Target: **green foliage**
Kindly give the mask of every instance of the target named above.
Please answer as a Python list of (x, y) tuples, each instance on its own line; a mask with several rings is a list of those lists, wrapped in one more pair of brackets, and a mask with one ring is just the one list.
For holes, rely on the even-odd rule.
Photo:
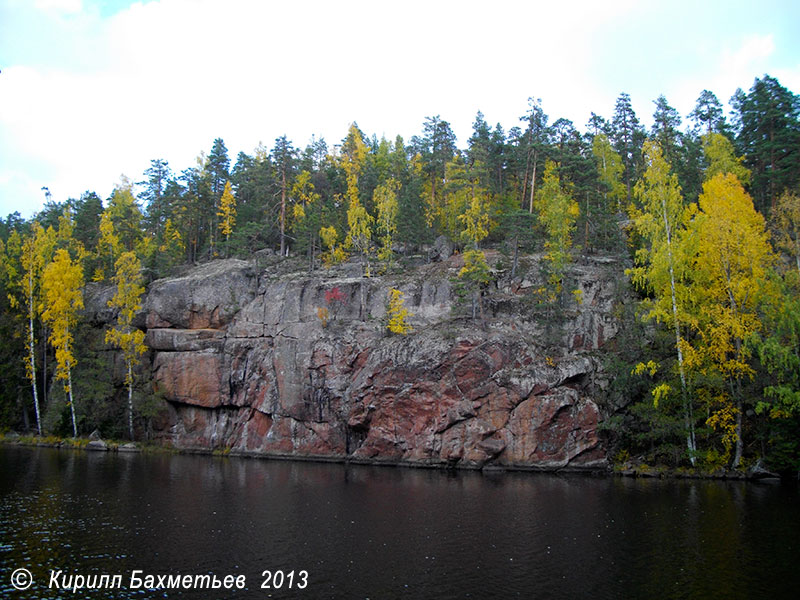
[(459, 279), (467, 282), (467, 287), (472, 291), (472, 316), (474, 320), (477, 316), (479, 310), (482, 316), (483, 310), (481, 297), (482, 291), (482, 287), (486, 285), (490, 278), (489, 268), (483, 252), (476, 249), (469, 249), (463, 254), (464, 264), (458, 275)]
[(372, 197), (378, 211), (377, 230), (380, 241), (380, 247), (378, 251), (378, 259), (385, 263), (390, 263), (393, 258), (393, 244), (397, 231), (397, 220), (399, 209), (397, 194), (399, 186), (398, 182), (390, 178), (387, 182), (376, 187)]
[[(76, 415), (81, 430), (91, 432), (97, 429), (103, 437), (123, 438), (126, 430), (124, 424), (125, 405), (121, 397), (116, 396), (114, 382), (115, 370), (114, 353), (104, 345), (104, 332), (91, 324), (84, 321), (79, 323), (75, 333), (75, 349), (77, 360), (80, 365), (80, 376), (74, 379), (75, 396), (81, 400), (76, 407)], [(66, 422), (67, 412), (61, 411), (65, 420), (58, 430), (62, 434), (67, 432)], [(55, 404), (51, 398), (51, 405)]]
[(756, 410), (759, 414), (767, 414), (770, 418), (793, 420), (800, 415), (800, 286), (793, 275), (785, 279), (774, 282), (780, 292), (769, 299), (765, 312), (764, 334), (751, 339), (762, 364), (770, 375), (770, 384), (764, 387), (764, 400), (757, 403)]
[(313, 270), (315, 262), (315, 253), (320, 250), (319, 233), (322, 217), (322, 208), (321, 195), (317, 193), (309, 171), (305, 170), (297, 175), (290, 194), (294, 200), (291, 222), (291, 227), (296, 239), (295, 246), (299, 252), (306, 252), (309, 259), (309, 268)]
[(773, 213), (773, 224), (774, 240), (778, 250), (783, 251), (789, 258), (790, 263), (794, 263), (796, 274), (795, 282), (800, 280), (800, 194), (787, 191), (781, 196)]
[(0, 347), (0, 380), (3, 384), (0, 388), (0, 428), (22, 428), (24, 421), (20, 408), (27, 409), (27, 403), (20, 402), (20, 398), (27, 398), (30, 394), (23, 394), (23, 390), (27, 392), (29, 383), (26, 379), (24, 364), (20, 357), (24, 337), (23, 330), (23, 320), (18, 310), (13, 308), (10, 303), (9, 274), (15, 271), (13, 263), (17, 262), (12, 254), (8, 254), (6, 245), (0, 239), (0, 339), (5, 341)]
[(747, 94), (738, 89), (732, 100), (737, 128), (736, 144), (739, 152), (745, 155), (745, 164), (752, 172), (751, 192), (756, 206), (762, 213), (767, 214), (784, 191), (795, 190), (800, 182), (800, 153), (796, 152), (800, 144), (800, 98), (780, 84), (776, 79), (766, 75), (755, 81)]
[(607, 137), (603, 133), (593, 136), (592, 150), (597, 166), (600, 181), (604, 187), (603, 195), (606, 200), (606, 205), (615, 212), (620, 211), (627, 196), (627, 191), (621, 179), (624, 170), (624, 166), (620, 157), (614, 150)]
[[(281, 249), (274, 262), (305, 254), (310, 270), (322, 254), (327, 265), (345, 260), (352, 252), (368, 263), (375, 251), (384, 265), (421, 263), (425, 248), (436, 236), (447, 235), (465, 259), (453, 292), (466, 303), (472, 300), (472, 318), (482, 315), (484, 299), (495, 295), (486, 255), (478, 247), (497, 249), (514, 259), (495, 264), (502, 277), (531, 272), (519, 253), (536, 249), (540, 238), (546, 251), (548, 283), (526, 300), (531, 314), (545, 324), (542, 343), (559, 343), (560, 326), (583, 299), (570, 281), (568, 263), (579, 251), (591, 262), (594, 252), (620, 253), (625, 243), (621, 209), (631, 207), (628, 242), (635, 268), (631, 272), (650, 330), (631, 318), (616, 337), (625, 338), (628, 350), (615, 349), (606, 371), (611, 374), (607, 434), (632, 457), (677, 464), (695, 456), (703, 468), (717, 468), (728, 454), (766, 450), (771, 463), (785, 469), (798, 464), (800, 242), (798, 219), (800, 104), (797, 96), (768, 75), (734, 96), (732, 127), (725, 122), (720, 102), (707, 90), (689, 116), (692, 126), (681, 132), (681, 118), (663, 96), (655, 100), (654, 125), (646, 136), (626, 93), (608, 120), (593, 113), (585, 135), (566, 118), (550, 122), (539, 100), (531, 99), (518, 127), (491, 126), (480, 112), (463, 150), (447, 121), (436, 115), (408, 142), (365, 135), (353, 122), (340, 146), (314, 138), (302, 152), (281, 135), (272, 147), (239, 154), (233, 169), (223, 140), (180, 173), (173, 173), (165, 160), (154, 159), (137, 186), (123, 178), (104, 206), (96, 193), (58, 202), (49, 195), (42, 210), (33, 220), (22, 219), (18, 214), (0, 220), (0, 335), (9, 342), (0, 350), (0, 425), (29, 426), (39, 393), (47, 422), (60, 433), (96, 427), (124, 434), (122, 394), (110, 382), (128, 380), (128, 398), (138, 408), (140, 431), (164, 407), (157, 394), (137, 390), (110, 351), (85, 335), (78, 315), (64, 329), (56, 323), (60, 297), (67, 297), (66, 273), (82, 267), (87, 276), (104, 281), (120, 277), (119, 262), (129, 252), (140, 262), (138, 284), (224, 252), (247, 259), (263, 248)], [(748, 204), (741, 184), (749, 186), (761, 215), (769, 217), (778, 259), (769, 256), (762, 219)], [(82, 400), (77, 404), (55, 384), (51, 367), (68, 357), (67, 390)], [(129, 323), (108, 341), (124, 346), (122, 336), (135, 333)], [(71, 369), (80, 364), (80, 376), (69, 385)], [(65, 377), (63, 366), (56, 366), (56, 382)]]
[(374, 223), (374, 218), (369, 214), (364, 206), (360, 204), (359, 200), (356, 198), (351, 200), (350, 206), (347, 212), (348, 232), (344, 244), (344, 248), (348, 249), (352, 249), (362, 258), (362, 262), (366, 260), (367, 264), (366, 270), (368, 274), (369, 267), (368, 256), (371, 249), (372, 227)]
[(105, 341), (120, 349), (126, 366), (125, 383), (128, 388), (128, 411), (129, 435), (130, 439), (134, 439), (133, 374), (133, 370), (136, 366), (139, 358), (146, 350), (144, 343), (144, 332), (133, 327), (132, 323), (135, 315), (141, 306), (141, 297), (144, 292), (144, 288), (142, 284), (141, 263), (133, 252), (124, 252), (115, 264), (116, 270), (113, 280), (117, 287), (116, 293), (108, 302), (108, 306), (118, 310), (116, 326), (106, 331)]
[(578, 205), (561, 185), (556, 165), (551, 161), (546, 162), (542, 185), (537, 193), (535, 206), (538, 213), (538, 220), (545, 229), (546, 235), (545, 247), (547, 251), (546, 257), (550, 267), (549, 282), (557, 295), (561, 290), (563, 275), (567, 264), (571, 261), (570, 249), (572, 245), (572, 234), (575, 228), (575, 223), (580, 212)]
[(486, 262), (484, 253), (479, 250), (471, 249), (464, 252), (464, 265), (459, 272), (459, 278), (465, 279), (478, 285), (486, 284), (489, 280), (489, 268)]
[(698, 98), (695, 107), (688, 117), (695, 122), (696, 129), (705, 130), (705, 134), (718, 133), (723, 133), (726, 128), (722, 105), (714, 93), (707, 90), (703, 90)]
[(751, 173), (744, 165), (744, 157), (735, 157), (733, 143), (725, 136), (718, 133), (708, 133), (702, 137), (702, 143), (707, 166), (705, 172), (704, 180), (710, 180), (717, 174), (732, 173), (744, 187), (749, 184)]
[(644, 132), (632, 107), (630, 96), (626, 93), (621, 93), (615, 104), (615, 111), (611, 123), (610, 138), (617, 152), (621, 157), (624, 168), (622, 177), (626, 187), (626, 193), (627, 203), (631, 201), (633, 185), (639, 170), (642, 144), (645, 138)]
[(182, 236), (180, 232), (173, 224), (171, 219), (167, 217), (161, 239), (161, 243), (158, 248), (156, 265), (160, 272), (168, 272), (175, 266), (179, 264), (185, 252), (185, 244)]
[(477, 249), (480, 241), (487, 237), (489, 219), (484, 206), (479, 196), (473, 196), (466, 211), (462, 214), (458, 215), (458, 219), (462, 224), (464, 228), (462, 233), (462, 237), (473, 245), (473, 249)]
[(342, 246), (337, 243), (338, 235), (335, 227), (331, 226), (320, 228), (319, 234), (323, 244), (328, 250), (323, 259), (328, 266), (342, 262), (346, 259), (346, 255)]
[(116, 187), (109, 200), (108, 205), (104, 212), (112, 227), (113, 234), (119, 247), (113, 250), (123, 249), (129, 251), (136, 251), (142, 255), (143, 247), (146, 243), (143, 228), (143, 216), (134, 195), (131, 182), (123, 178), (120, 184)]

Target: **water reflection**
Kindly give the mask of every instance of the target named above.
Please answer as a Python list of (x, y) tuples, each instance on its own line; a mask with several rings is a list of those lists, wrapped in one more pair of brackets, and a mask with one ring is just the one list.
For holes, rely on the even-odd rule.
[[(800, 516), (797, 490), (736, 482), (671, 481), (509, 474), (448, 473), (436, 471), (207, 457), (92, 453), (0, 447), (0, 595), (18, 598), (57, 597), (46, 586), (48, 569), (129, 574), (134, 568), (153, 573), (189, 573), (246, 574), (249, 590), (214, 597), (266, 597), (258, 587), (263, 569), (309, 570), (309, 584), (303, 598), (507, 598), (710, 598), (787, 597), (800, 583), (795, 567)], [(39, 584), (27, 592), (14, 592), (9, 585), (10, 570), (28, 565)], [(105, 595), (96, 591), (91, 597), (135, 597), (116, 590)], [(286, 589), (275, 597), (294, 597)]]

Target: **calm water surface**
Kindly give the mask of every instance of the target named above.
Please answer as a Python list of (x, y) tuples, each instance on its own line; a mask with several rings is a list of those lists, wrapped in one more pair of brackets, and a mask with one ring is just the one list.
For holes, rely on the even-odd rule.
[[(800, 598), (800, 498), (796, 487), (735, 482), (641, 480), (529, 474), (481, 474), (193, 456), (113, 454), (0, 446), (0, 597), (5, 598), (201, 598), (578, 598)], [(153, 574), (189, 574), (246, 575), (247, 590), (199, 592), (127, 589), (134, 568)], [(70, 574), (123, 574), (123, 589), (70, 592), (48, 589), (50, 569)], [(308, 571), (306, 589), (260, 590), (263, 570)], [(22, 566), (31, 570), (35, 583), (25, 592), (11, 587), (11, 572)]]

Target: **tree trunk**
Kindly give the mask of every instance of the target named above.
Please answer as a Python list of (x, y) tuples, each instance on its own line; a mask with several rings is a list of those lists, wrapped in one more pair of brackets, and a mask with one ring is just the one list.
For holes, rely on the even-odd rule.
[(42, 354), (43, 359), (42, 376), (42, 406), (46, 407), (48, 402), (48, 391), (47, 368), (47, 341), (48, 332), (46, 324), (40, 319), (41, 329), (42, 345), (43, 349)]
[(535, 189), (535, 185), (537, 161), (537, 154), (538, 153), (534, 152), (534, 160), (532, 176), (531, 181), (530, 191), (529, 212), (531, 214), (533, 213), (533, 209)]
[(132, 442), (134, 439), (133, 414), (132, 389), (133, 384), (132, 371), (132, 367), (130, 359), (127, 366), (128, 374), (127, 373), (128, 381), (128, 417), (129, 435)]
[(687, 448), (692, 466), (696, 464), (695, 455), (696, 448), (695, 445), (694, 424), (690, 418), (691, 411), (691, 402), (688, 395), (683, 356), (680, 341), (680, 328), (678, 316), (673, 261), (672, 256), (671, 231), (666, 211), (666, 207), (662, 200), (663, 215), (667, 240), (671, 294), (672, 308), (676, 342), (676, 349), (678, 361), (684, 412), (684, 422), (687, 434)]
[(472, 316), (473, 322), (476, 318), (477, 314), (477, 292), (473, 292), (472, 299)]
[(743, 406), (741, 396), (739, 393), (736, 404), (737, 409), (736, 422), (736, 438), (734, 456), (731, 467), (736, 470), (740, 465), (743, 453), (742, 424), (742, 410)]
[(795, 256), (796, 260), (796, 264), (798, 272), (798, 275), (800, 275), (800, 232), (797, 232), (795, 242), (796, 252)]
[(280, 253), (281, 257), (284, 257), (286, 248), (285, 247), (285, 219), (286, 197), (286, 176), (285, 169), (282, 170), (281, 195), (280, 227)]
[(515, 237), (514, 253), (513, 258), (511, 276), (512, 280), (515, 276), (518, 266), (519, 233)]
[(530, 150), (526, 157), (526, 163), (523, 184), (522, 196), (520, 206), (521, 209), (523, 209), (526, 202), (527, 194), (528, 178), (530, 163)]
[(74, 405), (74, 399), (71, 376), (71, 369), (68, 361), (67, 365), (69, 397), (69, 403), (71, 414), (72, 423), (73, 429), (73, 437), (77, 439), (77, 432), (76, 419)]
[(41, 421), (38, 397), (35, 362), (35, 350), (33, 308), (33, 277), (32, 272), (29, 275), (29, 288), (28, 292), (29, 308), (29, 355), (31, 374), (31, 378), (36, 420), (38, 436), (42, 435)]

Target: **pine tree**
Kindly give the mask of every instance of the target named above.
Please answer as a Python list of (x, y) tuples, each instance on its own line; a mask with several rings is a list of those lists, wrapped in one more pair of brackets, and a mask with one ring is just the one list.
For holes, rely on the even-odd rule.
[(660, 95), (654, 102), (656, 106), (653, 116), (654, 121), (650, 138), (659, 144), (665, 157), (677, 174), (677, 170), (683, 150), (683, 135), (680, 131), (681, 118), (677, 110), (670, 106), (664, 96)]
[(616, 150), (620, 156), (624, 166), (623, 179), (626, 186), (628, 203), (631, 199), (641, 145), (644, 138), (643, 132), (631, 103), (630, 96), (626, 93), (622, 93), (617, 100), (615, 107), (615, 113), (612, 120), (612, 133), (611, 137)]
[(707, 90), (703, 90), (697, 100), (696, 105), (692, 112), (689, 114), (689, 118), (693, 120), (696, 128), (702, 131), (706, 134), (717, 133), (724, 133), (727, 128), (723, 112), (722, 105), (714, 93)]
[(776, 79), (766, 75), (761, 79), (756, 79), (748, 94), (739, 91), (732, 102), (738, 117), (738, 133), (736, 140), (738, 148), (746, 157), (746, 166), (752, 170), (752, 182), (750, 188), (758, 209), (765, 214), (774, 209), (775, 203), (784, 191), (795, 189), (800, 181), (800, 97), (782, 86)]
[(228, 151), (222, 139), (217, 137), (213, 142), (211, 151), (208, 155), (205, 167), (210, 179), (211, 192), (215, 200), (215, 209), (223, 192), (226, 181), (230, 178), (229, 167), (230, 169), (230, 160), (228, 156)]
[(280, 245), (280, 250), (281, 256), (285, 256), (286, 252), (286, 217), (287, 195), (291, 187), (290, 181), (296, 159), (296, 151), (285, 135), (276, 139), (272, 155), (279, 181), (279, 185), (281, 196), (279, 217)]
[(527, 204), (529, 213), (534, 213), (534, 205), (538, 167), (544, 159), (544, 151), (549, 135), (549, 129), (547, 125), (548, 117), (544, 112), (541, 105), (541, 99), (528, 98), (529, 109), (527, 114), (519, 119), (528, 125), (520, 141), (520, 146), (525, 156), (525, 167), (522, 191), (521, 206), (523, 207)]
[(420, 164), (425, 177), (424, 192), (426, 199), (426, 213), (429, 225), (432, 221), (430, 215), (437, 214), (440, 210), (442, 193), (446, 177), (446, 166), (456, 152), (456, 137), (447, 121), (442, 120), (440, 115), (426, 118), (423, 125), (423, 134), (421, 138), (414, 136), (411, 145), (414, 152), (420, 154)]
[(140, 195), (146, 209), (145, 221), (147, 229), (151, 235), (159, 237), (163, 231), (167, 219), (171, 216), (172, 210), (166, 190), (169, 182), (173, 177), (167, 159), (153, 159), (149, 168), (144, 171), (145, 181), (139, 182), (138, 185), (144, 185), (145, 189)]

